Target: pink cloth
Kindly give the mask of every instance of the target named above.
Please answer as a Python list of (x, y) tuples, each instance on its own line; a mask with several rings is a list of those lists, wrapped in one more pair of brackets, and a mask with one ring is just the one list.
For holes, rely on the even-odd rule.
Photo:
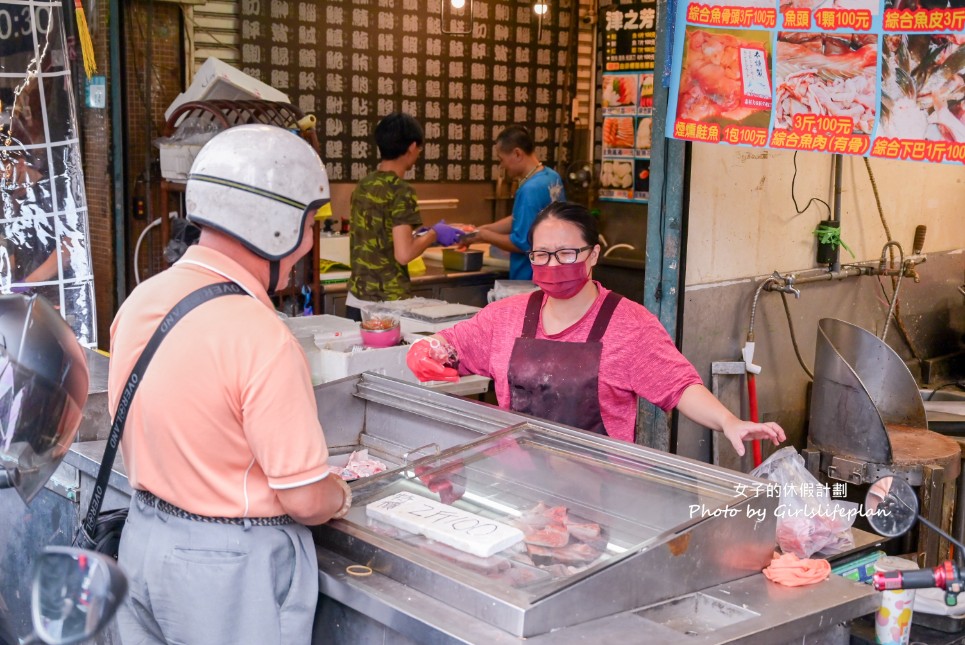
[[(695, 369), (677, 349), (657, 318), (639, 304), (624, 298), (616, 308), (604, 337), (598, 388), (602, 417), (609, 437), (633, 442), (636, 416), (636, 400), (639, 395), (666, 411), (675, 407), (686, 387), (703, 382)], [(440, 333), (459, 353), (461, 374), (479, 374), (493, 378), (499, 407), (509, 408), (511, 399), (507, 373), (514, 342), (521, 335), (528, 293), (500, 300), (486, 307), (474, 317)], [(540, 321), (536, 338), (570, 342), (585, 342), (608, 290), (597, 284), (599, 296), (585, 316), (562, 333), (547, 336)]]
[(801, 559), (792, 553), (780, 555), (774, 552), (771, 564), (763, 570), (763, 574), (771, 581), (781, 585), (794, 587), (819, 583), (827, 579), (831, 572), (831, 566), (827, 560), (819, 559)]

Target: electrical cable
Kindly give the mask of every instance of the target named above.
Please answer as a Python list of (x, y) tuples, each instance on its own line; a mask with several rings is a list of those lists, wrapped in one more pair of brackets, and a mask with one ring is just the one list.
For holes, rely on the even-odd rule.
[(816, 197), (812, 197), (808, 202), (803, 209), (799, 207), (796, 197), (795, 190), (796, 177), (798, 172), (797, 161), (798, 150), (793, 153), (793, 163), (794, 171), (792, 176), (791, 195), (794, 206), (797, 214), (802, 214), (810, 207), (812, 203), (817, 202), (823, 205), (828, 211), (828, 218), (833, 220), (832, 210), (829, 204), (825, 201)]
[(158, 217), (144, 228), (136, 241), (135, 246), (133, 262), (135, 282), (135, 285), (140, 284), (139, 263), (139, 253), (141, 245), (148, 232), (153, 228), (161, 223), (161, 217)]
[[(886, 235), (886, 241), (889, 243), (893, 241), (892, 235), (884, 213), (879, 192), (869, 159), (865, 156), (864, 161), (872, 188), (877, 210)], [(921, 366), (924, 362), (922, 358), (910, 340), (910, 335), (905, 326), (900, 314), (900, 303), (896, 303), (894, 311), (894, 317), (897, 329), (913, 357)], [(890, 263), (893, 267), (895, 258), (893, 245), (889, 250)], [(895, 290), (897, 286), (896, 277), (892, 277), (892, 286)], [(887, 301), (891, 300), (884, 291), (884, 286), (880, 285)]]
[(785, 292), (780, 292), (788, 324), (793, 348), (798, 361), (803, 370), (812, 381), (814, 377), (813, 373), (806, 364), (801, 354), (797, 340), (795, 330)]

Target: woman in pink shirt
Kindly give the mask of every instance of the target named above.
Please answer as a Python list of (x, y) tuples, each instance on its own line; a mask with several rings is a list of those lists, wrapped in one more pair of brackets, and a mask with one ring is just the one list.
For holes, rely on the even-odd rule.
[[(656, 317), (639, 304), (622, 297), (590, 279), (600, 254), (596, 222), (584, 206), (566, 202), (553, 202), (538, 215), (530, 232), (533, 280), (542, 290), (500, 300), (484, 308), (474, 317), (413, 346), (406, 362), (420, 380), (456, 379), (458, 374), (481, 374), (494, 380), (499, 406), (633, 442), (638, 395), (667, 411), (675, 408), (700, 425), (723, 432), (739, 455), (744, 455), (744, 440), (767, 439), (778, 445), (786, 436), (777, 423), (755, 423), (739, 420), (707, 390), (693, 366), (680, 353)], [(452, 366), (458, 358), (458, 372)]]

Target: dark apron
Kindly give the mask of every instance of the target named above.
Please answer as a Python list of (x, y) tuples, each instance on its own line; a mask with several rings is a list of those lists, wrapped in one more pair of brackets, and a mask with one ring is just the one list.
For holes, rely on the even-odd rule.
[(602, 337), (622, 296), (614, 292), (609, 293), (601, 306), (586, 342), (568, 342), (535, 338), (539, 321), (543, 292), (537, 291), (531, 295), (527, 305), (522, 333), (515, 341), (509, 363), (508, 378), (511, 394), (510, 409), (601, 434), (605, 434), (599, 403), (598, 380), (602, 350)]

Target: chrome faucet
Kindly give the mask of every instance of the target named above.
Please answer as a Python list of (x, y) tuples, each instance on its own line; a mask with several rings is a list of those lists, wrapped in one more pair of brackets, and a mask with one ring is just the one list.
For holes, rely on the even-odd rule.
[(775, 270), (771, 277), (769, 277), (764, 287), (767, 291), (776, 291), (792, 295), (798, 300), (801, 294), (799, 289), (794, 287), (796, 276), (793, 274), (788, 274), (783, 276)]

